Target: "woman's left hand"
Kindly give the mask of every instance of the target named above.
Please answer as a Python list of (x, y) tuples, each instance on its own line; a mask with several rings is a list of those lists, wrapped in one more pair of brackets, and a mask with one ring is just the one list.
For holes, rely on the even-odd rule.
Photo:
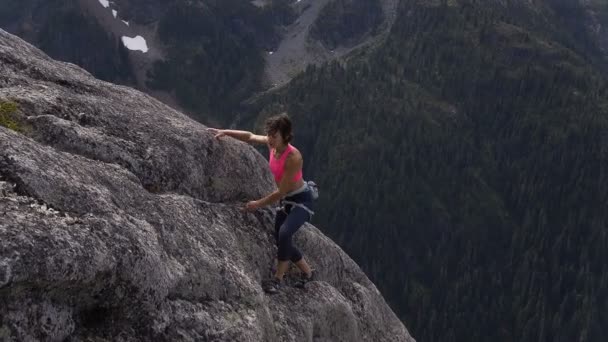
[(250, 211), (254, 211), (260, 207), (259, 202), (257, 201), (249, 201), (246, 205), (245, 210)]

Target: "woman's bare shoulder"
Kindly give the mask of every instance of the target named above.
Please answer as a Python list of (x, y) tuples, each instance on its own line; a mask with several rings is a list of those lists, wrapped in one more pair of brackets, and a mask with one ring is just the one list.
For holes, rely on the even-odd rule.
[(295, 147), (292, 145), (291, 144), (292, 148), (288, 156), (286, 157), (289, 158), (298, 159), (302, 159), (302, 155), (300, 151)]

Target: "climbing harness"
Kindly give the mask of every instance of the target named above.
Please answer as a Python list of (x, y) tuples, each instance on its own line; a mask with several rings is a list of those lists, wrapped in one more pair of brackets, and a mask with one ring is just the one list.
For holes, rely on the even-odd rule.
[[(302, 187), (292, 192), (289, 193), (284, 197), (287, 198), (303, 192), (310, 189), (313, 200), (316, 200), (318, 197), (318, 188), (317, 184), (313, 181), (306, 181)], [(301, 208), (305, 210), (309, 213), (311, 217), (314, 215), (314, 212), (303, 204), (292, 201), (281, 199), (280, 202), (279, 207), (276, 208), (277, 211), (280, 210), (286, 213), (286, 205), (290, 205)]]

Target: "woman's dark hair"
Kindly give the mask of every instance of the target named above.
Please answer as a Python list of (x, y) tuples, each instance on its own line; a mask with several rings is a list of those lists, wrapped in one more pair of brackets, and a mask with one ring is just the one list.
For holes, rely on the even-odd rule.
[(265, 125), (265, 129), (266, 133), (271, 135), (277, 132), (280, 133), (285, 143), (289, 143), (293, 137), (292, 129), (292, 125), (291, 121), (289, 117), (286, 113), (281, 113), (281, 114), (273, 116), (267, 119)]

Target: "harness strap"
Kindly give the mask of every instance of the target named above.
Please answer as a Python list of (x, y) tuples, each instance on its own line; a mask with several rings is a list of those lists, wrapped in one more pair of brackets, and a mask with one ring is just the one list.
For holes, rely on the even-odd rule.
[(309, 213), (311, 217), (314, 215), (314, 211), (313, 211), (304, 205), (303, 204), (292, 201), (282, 200), (281, 203), (286, 204), (278, 207), (277, 206), (277, 210), (281, 210), (285, 212), (285, 205), (290, 205), (299, 207), (305, 210)]

